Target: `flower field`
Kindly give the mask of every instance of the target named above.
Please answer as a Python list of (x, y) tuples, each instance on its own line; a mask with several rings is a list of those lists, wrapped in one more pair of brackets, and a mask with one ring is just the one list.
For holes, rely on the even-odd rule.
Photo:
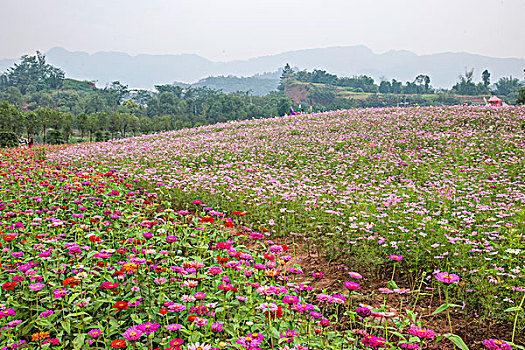
[[(318, 349), (468, 349), (522, 349), (525, 342), (525, 108), (442, 107), (420, 108), (362, 109), (222, 124), (102, 143), (29, 150), (3, 150), (0, 156), (1, 280), (0, 308), (2, 349), (30, 348), (81, 349)], [(483, 327), (483, 337), (472, 339), (463, 325), (461, 337), (456, 334), (466, 319), (472, 327)]]

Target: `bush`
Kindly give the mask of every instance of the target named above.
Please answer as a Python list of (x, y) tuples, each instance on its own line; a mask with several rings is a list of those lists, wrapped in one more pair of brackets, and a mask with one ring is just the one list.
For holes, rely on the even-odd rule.
[(94, 134), (96, 143), (97, 142), (102, 142), (106, 141), (110, 139), (110, 133), (99, 130), (97, 130)]
[(48, 143), (51, 144), (60, 144), (64, 143), (64, 142), (61, 131), (59, 130), (50, 130), (47, 135), (48, 137)]
[(18, 139), (17, 135), (13, 132), (0, 132), (0, 147), (16, 147), (18, 144)]

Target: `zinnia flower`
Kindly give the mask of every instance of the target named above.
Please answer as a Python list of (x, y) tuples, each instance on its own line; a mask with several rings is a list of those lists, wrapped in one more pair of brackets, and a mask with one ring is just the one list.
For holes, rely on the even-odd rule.
[(448, 284), (454, 283), (460, 280), (459, 276), (454, 274), (450, 274), (446, 272), (439, 272), (441, 273), (437, 273), (435, 276), (437, 280), (443, 283)]
[(511, 350), (511, 346), (502, 340), (496, 339), (489, 339), (482, 342), (482, 343), (487, 349), (492, 350)]
[(188, 344), (187, 350), (211, 350), (211, 345), (207, 344), (201, 344), (198, 342), (194, 343)]
[(138, 326), (133, 326), (129, 328), (121, 335), (127, 340), (130, 341), (135, 341), (139, 339), (142, 336), (143, 332)]

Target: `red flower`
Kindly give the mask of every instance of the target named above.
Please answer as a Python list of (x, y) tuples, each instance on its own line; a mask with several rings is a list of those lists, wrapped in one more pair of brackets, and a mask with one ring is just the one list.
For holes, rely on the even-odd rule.
[(119, 339), (117, 340), (113, 340), (111, 343), (110, 347), (113, 348), (126, 348), (126, 341), (123, 339)]
[(201, 217), (200, 220), (201, 223), (206, 223), (204, 222), (211, 223), (211, 225), (214, 221), (215, 220), (211, 217)]
[(283, 244), (279, 244), (283, 249), (283, 251), (287, 251), (289, 249), (287, 245)]
[(89, 241), (93, 243), (94, 242), (99, 242), (100, 240), (100, 236), (97, 236), (93, 235), (89, 237)]
[(3, 284), (2, 285), (1, 289), (4, 290), (14, 290), (14, 286), (15, 287), (17, 286), (16, 282), (7, 282)]
[(283, 312), (280, 306), (278, 306), (278, 310), (274, 312), (272, 311), (267, 311), (264, 313), (266, 317), (272, 320), (276, 318), (282, 318)]
[(229, 259), (228, 257), (223, 257), (217, 256), (217, 261), (219, 264), (226, 263), (230, 260)]
[(163, 309), (159, 309), (159, 314), (164, 315), (166, 315), (167, 314), (169, 310), (167, 309), (161, 308)]
[(233, 227), (233, 223), (229, 221), (226, 221), (224, 224), (225, 227)]
[(8, 242), (14, 240), (15, 236), (13, 235), (7, 235), (3, 237), (3, 240)]
[(64, 288), (69, 285), (69, 286), (74, 287), (77, 285), (78, 281), (77, 279), (73, 277), (68, 277), (70, 278), (67, 278), (63, 281), (62, 282)]
[(273, 261), (275, 260), (275, 256), (271, 254), (264, 254), (264, 259), (268, 260)]
[(120, 311), (127, 310), (128, 308), (128, 303), (124, 301), (117, 301), (112, 307), (116, 309), (116, 311)]
[(195, 315), (190, 315), (187, 317), (187, 321), (191, 323), (198, 317)]

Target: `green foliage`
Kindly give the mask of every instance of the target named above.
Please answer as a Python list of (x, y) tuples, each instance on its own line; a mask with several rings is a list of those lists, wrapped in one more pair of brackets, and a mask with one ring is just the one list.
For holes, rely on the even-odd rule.
[(37, 51), (36, 56), (31, 56), (25, 55), (21, 57), (21, 62), (16, 64), (3, 73), (0, 82), (0, 89), (11, 87), (17, 87), (23, 95), (28, 91), (39, 91), (49, 89), (56, 89), (61, 87), (66, 74), (60, 69), (47, 64), (44, 55)]
[(490, 73), (486, 68), (482, 73), (482, 81), (484, 86), (488, 87), (490, 84)]
[(48, 143), (51, 144), (60, 144), (64, 143), (63, 135), (62, 134), (60, 130), (59, 130), (51, 129), (53, 130), (49, 130), (47, 134), (48, 138)]
[(525, 103), (525, 87), (521, 89), (520, 89), (518, 97), (516, 103), (519, 104), (524, 105)]
[(474, 74), (474, 70), (472, 69), (469, 71), (466, 70), (464, 74), (459, 76), (459, 81), (452, 88), (453, 91), (460, 95), (468, 95), (472, 96), (477, 95), (489, 94), (488, 86), (481, 83), (477, 84), (473, 81)]
[(13, 132), (0, 131), (0, 147), (16, 147), (18, 144), (18, 139), (17, 135)]
[(497, 95), (506, 97), (507, 102), (512, 103), (517, 102), (520, 94), (520, 90), (522, 87), (518, 79), (510, 77), (502, 77), (495, 83), (496, 89), (495, 91)]

